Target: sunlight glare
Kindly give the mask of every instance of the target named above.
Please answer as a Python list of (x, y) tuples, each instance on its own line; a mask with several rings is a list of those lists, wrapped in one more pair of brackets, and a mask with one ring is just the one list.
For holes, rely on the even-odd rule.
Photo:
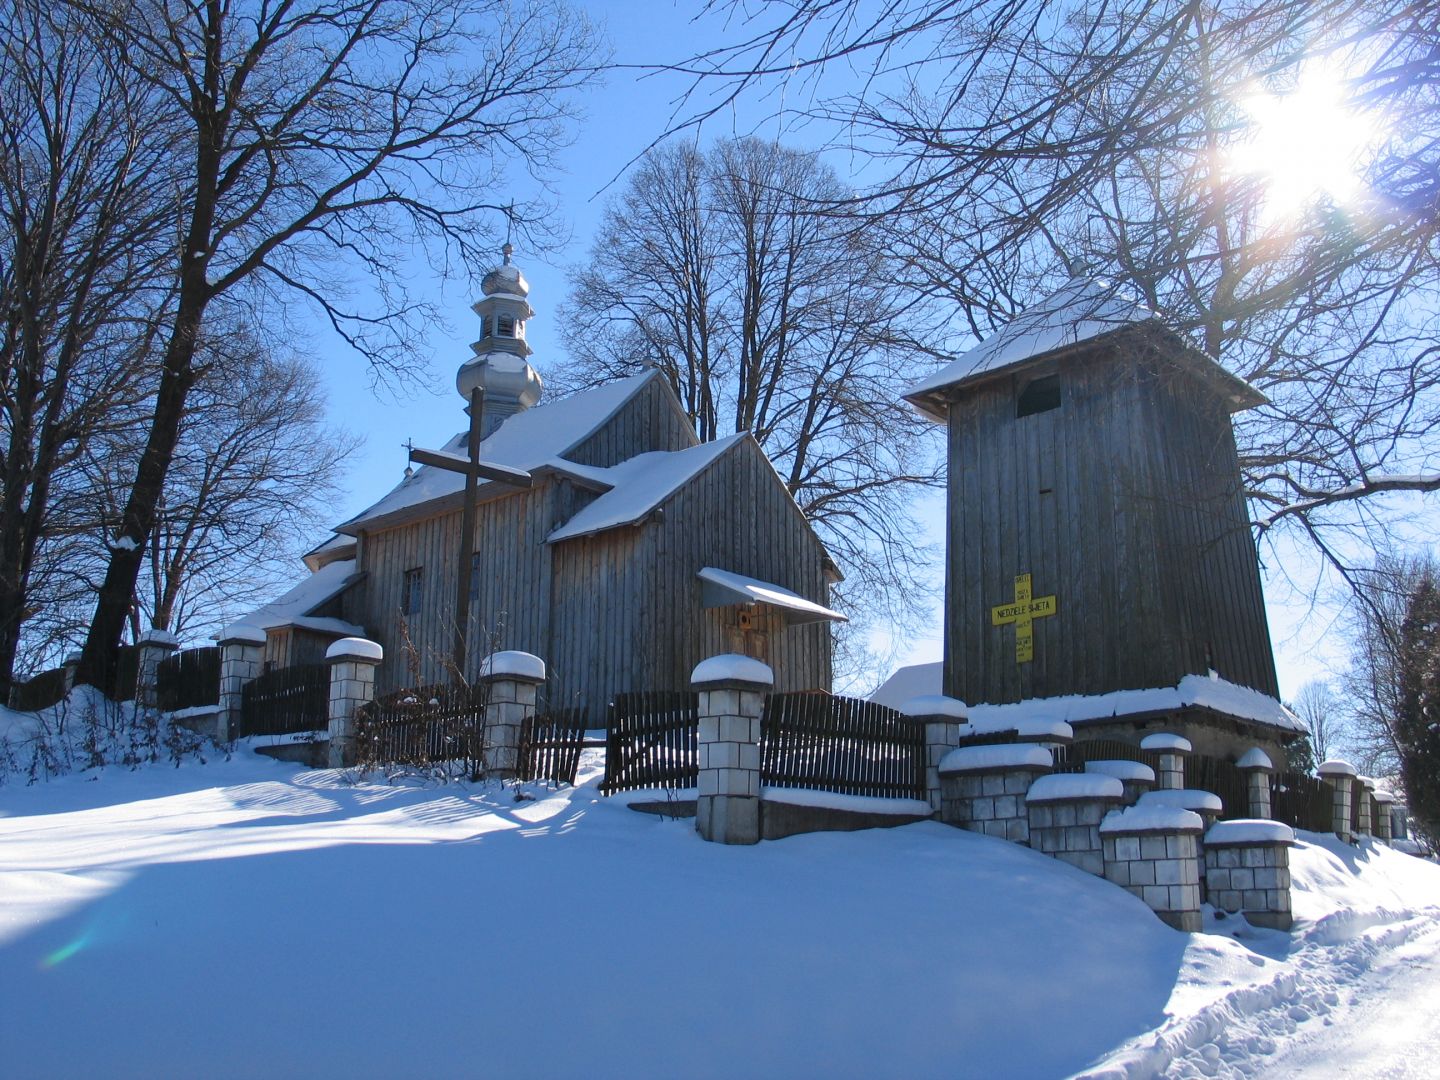
[(1326, 197), (1337, 205), (1353, 201), (1361, 192), (1361, 174), (1365, 157), (1377, 135), (1367, 117), (1345, 104), (1342, 80), (1333, 69), (1314, 67), (1304, 72), (1294, 89), (1281, 95), (1258, 91), (1243, 97), (1240, 103), (1249, 118), (1245, 140), (1231, 149), (1232, 166), (1241, 173), (1262, 176), (1266, 183), (1266, 209), (1268, 216), (1296, 215), (1317, 198)]

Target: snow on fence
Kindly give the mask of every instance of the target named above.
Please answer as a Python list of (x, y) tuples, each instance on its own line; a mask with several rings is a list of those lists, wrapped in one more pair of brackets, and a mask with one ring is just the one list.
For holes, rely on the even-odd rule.
[(330, 676), (328, 666), (324, 663), (278, 668), (260, 675), (245, 684), (242, 693), (241, 722), (239, 736), (288, 734), (327, 729)]
[(692, 788), (698, 783), (698, 693), (691, 691), (648, 691), (618, 694), (610, 706), (606, 742), (606, 768), (601, 787), (603, 793), (650, 788)]
[(155, 673), (158, 708), (165, 713), (188, 708), (218, 704), (220, 683), (221, 650), (217, 645), (176, 652), (156, 665)]
[(1333, 821), (1333, 795), (1330, 787), (1320, 780), (1303, 773), (1293, 772), (1282, 772), (1274, 775), (1271, 781), (1271, 816), (1275, 820), (1296, 828), (1320, 832), (1330, 832)]
[(1220, 820), (1245, 819), (1250, 817), (1249, 798), (1249, 781), (1246, 773), (1233, 763), (1216, 758), (1193, 754), (1187, 756), (1184, 762), (1184, 777), (1186, 789), (1208, 791), (1220, 797), (1223, 807)]
[(851, 795), (925, 800), (925, 726), (892, 709), (867, 701), (818, 693), (800, 692), (768, 694), (761, 723), (761, 784), (772, 787), (822, 790)]
[(1134, 761), (1148, 766), (1158, 775), (1160, 768), (1160, 752), (1145, 750), (1133, 744), (1118, 739), (1100, 738), (1073, 742), (1069, 745), (1054, 748), (1054, 773), (1083, 773), (1087, 763), (1095, 761)]

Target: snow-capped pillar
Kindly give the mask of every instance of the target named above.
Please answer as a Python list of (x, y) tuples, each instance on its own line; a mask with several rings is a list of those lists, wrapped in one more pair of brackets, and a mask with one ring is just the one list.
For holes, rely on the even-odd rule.
[(1123, 786), (1125, 805), (1135, 805), (1143, 795), (1155, 788), (1156, 775), (1153, 769), (1142, 762), (1120, 759), (1087, 761), (1084, 766), (1084, 773), (1107, 775), (1120, 780)]
[(1373, 825), (1376, 815), (1374, 811), (1374, 794), (1376, 783), (1373, 778), (1357, 775), (1353, 790), (1353, 797), (1358, 799), (1358, 833), (1363, 836), (1373, 836)]
[(178, 648), (178, 640), (166, 630), (150, 629), (141, 634), (137, 643), (137, 669), (136, 702), (142, 709), (158, 709), (157, 671), (159, 664), (173, 654)]
[(923, 695), (909, 700), (902, 705), (900, 711), (925, 727), (925, 780), (927, 796), (933, 811), (940, 811), (942, 801), (939, 766), (944, 757), (959, 745), (962, 727), (966, 724), (966, 704), (960, 700), (942, 695)]
[(1219, 822), (1209, 828), (1204, 837), (1205, 874), (1208, 900), (1217, 908), (1230, 913), (1241, 912), (1251, 924), (1282, 930), (1289, 930), (1292, 924), (1290, 871), (1288, 865), (1288, 849), (1294, 842), (1293, 830), (1283, 823), (1265, 820), (1232, 820)]
[(1388, 844), (1392, 839), (1392, 821), (1391, 810), (1394, 800), (1394, 796), (1386, 790), (1380, 789), (1374, 792), (1375, 812), (1373, 824), (1376, 839)]
[(1255, 747), (1245, 753), (1237, 762), (1237, 768), (1245, 774), (1247, 782), (1248, 815), (1252, 819), (1269, 819), (1273, 816), (1271, 806), (1271, 787), (1270, 778), (1275, 770), (1270, 758), (1262, 749)]
[(1109, 813), (1100, 826), (1105, 878), (1139, 897), (1166, 923), (1182, 931), (1195, 932), (1202, 930), (1199, 843), (1203, 826), (1200, 816), (1178, 807), (1147, 805)]
[(772, 668), (753, 658), (727, 653), (703, 661), (692, 672), (691, 685), (699, 694), (697, 810), (696, 829), (704, 840), (732, 844), (757, 844), (761, 836), (760, 736), (765, 695), (774, 686)]
[(362, 707), (373, 701), (376, 670), (383, 659), (383, 647), (379, 644), (364, 638), (350, 637), (337, 640), (328, 647), (325, 658), (330, 667), (328, 714), (329, 747), (328, 764), (330, 768), (352, 767), (357, 762), (357, 714)]
[(216, 640), (221, 650), (221, 669), (219, 707), (216, 723), (216, 740), (224, 744), (239, 736), (241, 728), (242, 714), (242, 697), (244, 686), (261, 673), (266, 635), (264, 631), (256, 627), (243, 624), (236, 624), (224, 630)]
[(1103, 853), (1099, 825), (1108, 813), (1122, 804), (1124, 787), (1118, 779), (1103, 775), (1064, 773), (1044, 776), (1034, 781), (1025, 795), (1028, 818), (1029, 843), (1032, 848), (1098, 876), (1104, 876)]
[(1332, 829), (1338, 837), (1347, 841), (1352, 839), (1351, 820), (1351, 802), (1352, 788), (1356, 775), (1356, 770), (1350, 763), (1338, 759), (1327, 761), (1321, 764), (1318, 771), (1321, 779), (1332, 788)]
[(486, 687), (486, 719), (482, 766), (487, 777), (504, 780), (516, 778), (520, 771), (520, 746), (524, 724), (536, 714), (539, 686), (545, 682), (547, 675), (544, 661), (533, 654), (513, 650), (494, 653), (482, 661), (481, 678)]
[(939, 773), (942, 790), (941, 821), (956, 827), (1024, 844), (1029, 842), (1029, 817), (1025, 795), (1038, 777), (1049, 773), (1053, 767), (1053, 755), (1042, 746), (1023, 744), (1001, 744), (957, 748), (949, 752), (940, 762)]
[(1187, 738), (1171, 733), (1156, 733), (1143, 738), (1140, 744), (1141, 749), (1157, 753), (1159, 758), (1157, 774), (1157, 785), (1159, 790), (1183, 790), (1185, 786), (1184, 779), (1184, 764), (1187, 755), (1192, 752), (1193, 746)]

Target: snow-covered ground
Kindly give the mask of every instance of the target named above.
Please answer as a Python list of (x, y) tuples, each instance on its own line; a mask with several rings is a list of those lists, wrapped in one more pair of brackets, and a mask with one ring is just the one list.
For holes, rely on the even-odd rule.
[(240, 754), (231, 760), (74, 775), (40, 785), (0, 787), (0, 1074), (9, 1077), (580, 1075), (599, 1077), (761, 1076), (970, 1077), (1325, 1075), (1332, 1054), (1427, 1061), (1436, 1049), (1433, 1027), (1391, 1012), (1440, 1007), (1440, 867), (1368, 844), (1355, 849), (1309, 834), (1294, 853), (1298, 929), (1289, 935), (1210, 918), (1204, 935), (1173, 932), (1124, 891), (1029, 850), (928, 822), (884, 831), (802, 836), (742, 849), (701, 843), (689, 822), (646, 816), (599, 796), (593, 767), (575, 790), (500, 787), (371, 783)]

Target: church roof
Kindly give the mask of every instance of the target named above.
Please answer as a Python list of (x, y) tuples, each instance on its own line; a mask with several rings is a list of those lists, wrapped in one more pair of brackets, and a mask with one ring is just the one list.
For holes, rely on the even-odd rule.
[(613, 528), (639, 523), (672, 494), (746, 437), (748, 433), (741, 433), (678, 451), (659, 451), (643, 453), (608, 468), (576, 467), (570, 463), (563, 463), (563, 471), (573, 471), (598, 484), (606, 485), (609, 489), (549, 535), (548, 543), (590, 535)]
[[(943, 417), (945, 408), (940, 392), (990, 377), (1068, 347), (1130, 327), (1148, 324), (1162, 326), (1155, 312), (1103, 279), (1077, 276), (1019, 314), (948, 365), (911, 387), (903, 396), (930, 414)], [(1227, 395), (1248, 407), (1264, 400), (1253, 388), (1222, 368), (1213, 359), (1187, 346), (1185, 350), (1214, 371), (1209, 374), (1224, 378)]]
[[(661, 378), (659, 372), (653, 371), (606, 384), (573, 396), (537, 406), (511, 416), (480, 444), (480, 457), (483, 462), (528, 471), (552, 464), (570, 469), (575, 467), (558, 459), (591, 436), (653, 378)], [(353, 534), (366, 527), (376, 527), (420, 505), (464, 491), (464, 477), (459, 473), (423, 466), (377, 502), (335, 528), (337, 532)], [(467, 433), (462, 431), (445, 444), (441, 452), (464, 455)]]
[(311, 612), (338, 595), (359, 579), (353, 558), (331, 562), (313, 572), (279, 597), (239, 619), (235, 623), (262, 629), (284, 626), (293, 626), (342, 635), (365, 635), (363, 628), (336, 618), (311, 616)]

